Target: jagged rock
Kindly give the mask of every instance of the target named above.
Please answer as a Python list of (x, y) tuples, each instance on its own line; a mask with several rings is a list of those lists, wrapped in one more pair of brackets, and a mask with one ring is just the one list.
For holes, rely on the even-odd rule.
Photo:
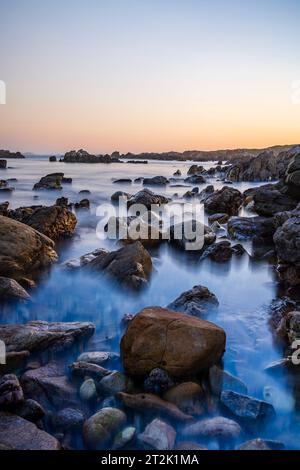
[(157, 307), (150, 307), (141, 311), (130, 323), (126, 332), (121, 341), (121, 347), (123, 364), (127, 374), (135, 376), (146, 376), (154, 367), (163, 368), (172, 376), (178, 377), (193, 375), (204, 369), (208, 368), (220, 360), (224, 352), (226, 337), (223, 329), (214, 324), (192, 316)]
[(212, 366), (209, 371), (209, 379), (211, 390), (214, 395), (219, 396), (223, 390), (231, 390), (239, 393), (246, 394), (247, 392), (247, 387), (240, 379), (225, 371), (217, 366)]
[(239, 190), (225, 186), (221, 189), (216, 191), (206, 198), (204, 202), (206, 212), (209, 214), (213, 214), (219, 212), (225, 213), (231, 216), (238, 214), (239, 209), (242, 205), (243, 197)]
[(202, 388), (199, 384), (192, 382), (184, 382), (166, 391), (163, 396), (164, 400), (165, 400), (177, 406), (180, 410), (189, 415), (194, 415), (198, 416), (204, 413), (205, 407), (205, 398), (204, 393)]
[(30, 278), (42, 269), (47, 267), (58, 258), (54, 248), (54, 244), (52, 240), (26, 225), (3, 216), (0, 216), (0, 276), (8, 277), (17, 280), (24, 278)]
[(90, 201), (87, 199), (84, 199), (80, 200), (81, 201), (75, 203), (74, 206), (76, 210), (85, 209), (85, 210), (90, 208)]
[(3, 203), (0, 203), (0, 215), (3, 216), (8, 216), (8, 214), (9, 202), (7, 201)]
[(5, 160), (0, 160), (0, 169), (6, 169), (7, 165), (7, 161)]
[(173, 173), (173, 176), (181, 176), (182, 174), (180, 170), (179, 169), (177, 170)]
[(8, 150), (0, 150), (0, 156), (1, 160), (3, 157), (4, 159), (9, 158), (24, 158), (26, 157), (19, 152), (20, 151), (15, 152), (11, 152)]
[(61, 447), (57, 439), (45, 432), (38, 429), (36, 425), (20, 417), (10, 413), (4, 412), (0, 412), (0, 445), (12, 450), (59, 450)]
[(213, 185), (209, 185), (201, 191), (198, 196), (201, 203), (204, 203), (206, 199), (214, 193), (214, 187)]
[(168, 305), (168, 309), (180, 312), (195, 316), (201, 317), (206, 315), (210, 312), (214, 310), (218, 307), (219, 303), (216, 297), (207, 287), (199, 285), (200, 286), (195, 286), (190, 290), (183, 293), (175, 300)]
[(87, 266), (89, 269), (98, 270), (104, 273), (108, 277), (120, 283), (125, 287), (138, 290), (147, 285), (152, 271), (152, 261), (148, 252), (139, 241), (121, 248), (117, 251), (111, 252), (104, 256), (98, 256), (91, 261)]
[(0, 277), (0, 298), (1, 300), (6, 299), (4, 300), (10, 299), (29, 300), (30, 296), (26, 291), (18, 282), (13, 279), (2, 277)]
[(83, 434), (86, 445), (91, 449), (96, 450), (102, 449), (109, 445), (112, 440), (120, 430), (121, 427), (125, 425), (127, 419), (124, 412), (115, 408), (104, 408), (86, 420), (83, 427)]
[(170, 450), (174, 448), (176, 437), (176, 432), (174, 428), (160, 419), (156, 419), (146, 426), (146, 427), (142, 434), (139, 435), (139, 441), (144, 445), (148, 446), (152, 449), (161, 450)]
[(75, 269), (83, 267), (87, 265), (93, 260), (97, 257), (99, 258), (101, 255), (103, 258), (109, 253), (107, 250), (100, 248), (101, 249), (97, 249), (90, 253), (83, 255), (79, 258), (69, 260), (63, 264), (63, 266), (69, 269)]
[(246, 419), (251, 421), (262, 420), (269, 418), (273, 418), (275, 415), (275, 411), (272, 405), (268, 403), (249, 396), (228, 390), (224, 390), (221, 394), (221, 401), (223, 405), (227, 408), (235, 415), (240, 418)]
[(56, 156), (50, 156), (49, 158), (49, 162), (57, 162), (57, 160)]
[(118, 162), (120, 158), (107, 155), (93, 155), (82, 149), (81, 149), (77, 151), (73, 150), (69, 152), (67, 152), (64, 156), (63, 161), (67, 163), (107, 163)]
[(30, 226), (53, 240), (69, 237), (73, 235), (77, 222), (76, 216), (64, 206), (60, 205), (54, 205), (56, 206), (45, 207), (41, 206), (21, 207), (15, 210), (9, 211), (9, 217)]
[(145, 392), (159, 395), (174, 386), (174, 382), (173, 381), (165, 370), (159, 368), (155, 368), (150, 372), (149, 376), (145, 379), (144, 384), (144, 388)]
[(268, 217), (275, 215), (277, 212), (281, 212), (293, 210), (297, 205), (297, 200), (291, 197), (287, 192), (287, 187), (280, 182), (280, 183), (273, 185), (271, 184), (262, 186), (251, 190), (250, 196), (253, 200), (253, 208), (259, 216)]
[(231, 259), (235, 251), (230, 242), (226, 240), (219, 242), (211, 245), (205, 249), (201, 256), (200, 260), (202, 260), (206, 258), (207, 257), (211, 258), (213, 261), (218, 262), (225, 262)]
[(185, 181), (183, 182), (190, 184), (195, 184), (199, 185), (200, 184), (205, 184), (206, 182), (206, 178), (205, 180), (204, 176), (195, 174), (196, 175), (189, 176), (183, 180)]
[(128, 205), (129, 207), (133, 205), (134, 204), (139, 204), (143, 205), (149, 210), (151, 210), (151, 205), (160, 206), (169, 202), (169, 200), (166, 196), (158, 195), (154, 193), (148, 189), (143, 189), (128, 199)]

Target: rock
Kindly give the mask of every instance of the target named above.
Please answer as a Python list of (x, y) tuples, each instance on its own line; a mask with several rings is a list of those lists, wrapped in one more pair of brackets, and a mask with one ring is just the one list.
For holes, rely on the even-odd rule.
[(283, 336), (289, 341), (290, 345), (296, 340), (300, 340), (300, 311), (292, 311), (286, 314), (283, 318), (278, 329), (278, 333), (282, 336)]
[(32, 422), (36, 422), (43, 418), (45, 415), (45, 411), (43, 407), (36, 401), (31, 399), (27, 399), (23, 402), (22, 402), (16, 407), (14, 409), (15, 414), (27, 420)]
[(272, 405), (266, 402), (229, 390), (226, 390), (221, 393), (221, 400), (222, 404), (232, 412), (237, 417), (253, 421), (266, 419), (275, 417), (275, 411)]
[(47, 410), (63, 408), (67, 406), (74, 407), (78, 406), (77, 390), (75, 386), (70, 382), (65, 374), (64, 368), (55, 363), (51, 362), (46, 365), (36, 369), (29, 370), (22, 375), (21, 379), (21, 383), (25, 396), (37, 401)]
[(50, 156), (49, 158), (49, 162), (57, 162), (57, 160), (56, 156)]
[(132, 183), (132, 179), (128, 178), (120, 178), (122, 179), (117, 179), (112, 182), (115, 184), (130, 184)]
[(101, 255), (103, 258), (109, 253), (107, 250), (100, 248), (101, 249), (97, 249), (90, 253), (81, 256), (80, 258), (69, 260), (63, 264), (63, 266), (69, 269), (75, 269), (83, 267), (88, 265), (91, 261), (97, 257), (99, 258)]
[(182, 250), (195, 251), (200, 251), (204, 249), (215, 241), (216, 237), (215, 233), (209, 227), (194, 219), (176, 223), (170, 226), (170, 244)]
[(187, 414), (192, 415), (198, 416), (204, 413), (205, 407), (205, 398), (204, 393), (202, 388), (199, 384), (192, 382), (184, 382), (168, 390), (163, 396), (164, 400), (174, 404), (182, 411)]
[(129, 207), (135, 204), (139, 204), (143, 205), (149, 210), (151, 210), (151, 205), (160, 206), (168, 203), (169, 201), (170, 200), (166, 197), (161, 195), (158, 195), (154, 193), (148, 189), (143, 189), (128, 199), (128, 205)]
[(74, 206), (76, 210), (87, 209), (91, 208), (90, 207), (90, 201), (87, 199), (84, 199), (80, 200), (81, 201), (75, 203)]
[(0, 169), (6, 169), (7, 165), (7, 161), (5, 160), (0, 160)]
[(126, 288), (130, 288), (134, 290), (138, 290), (147, 285), (152, 271), (152, 261), (148, 252), (139, 241), (121, 248), (117, 251), (111, 252), (104, 256), (97, 257), (90, 262), (87, 266), (88, 268), (101, 271), (108, 277), (120, 283)]
[(91, 363), (88, 363), (80, 361), (81, 362), (76, 362), (72, 363), (69, 367), (70, 370), (73, 375), (82, 378), (87, 377), (87, 376), (92, 378), (96, 380), (97, 382), (110, 373), (110, 371), (102, 367), (102, 366)]
[(9, 212), (9, 217), (30, 226), (53, 240), (57, 240), (61, 238), (66, 238), (73, 235), (77, 222), (76, 216), (64, 206), (58, 205), (47, 207), (40, 206), (22, 207)]
[(245, 384), (238, 378), (227, 372), (217, 366), (214, 366), (209, 369), (209, 379), (211, 390), (214, 395), (219, 396), (223, 390), (231, 390), (238, 393), (247, 394), (247, 388)]
[(84, 189), (86, 190), (80, 190), (78, 194), (91, 194), (91, 191), (89, 190)]
[(223, 224), (227, 223), (229, 219), (229, 215), (224, 213), (215, 213), (217, 214), (210, 215), (208, 218), (209, 223), (212, 224), (215, 222), (217, 222), (221, 224)]
[(201, 451), (208, 450), (207, 447), (201, 445), (193, 442), (189, 442), (185, 441), (180, 443), (175, 447), (175, 450), (182, 451)]
[(204, 202), (206, 212), (209, 214), (214, 214), (218, 212), (226, 213), (231, 216), (238, 214), (239, 209), (242, 204), (243, 199), (242, 195), (239, 190), (225, 186), (221, 189), (216, 191), (206, 198)]
[(287, 186), (287, 191), (289, 195), (295, 198), (299, 201), (300, 199), (300, 193), (299, 188), (300, 190), (300, 150), (298, 146), (291, 151), (293, 158), (290, 163), (287, 169), (285, 176), (285, 182)]
[(111, 200), (115, 202), (115, 201), (118, 202), (120, 198), (123, 200), (127, 200), (131, 197), (133, 197), (130, 194), (122, 191), (117, 191), (111, 195)]
[(132, 384), (130, 379), (125, 376), (125, 375), (118, 371), (114, 371), (102, 378), (102, 379), (98, 385), (99, 392), (104, 395), (109, 396), (113, 396), (120, 392), (129, 391), (133, 388), (133, 384)]
[(86, 379), (82, 384), (79, 391), (79, 395), (82, 401), (91, 402), (96, 400), (97, 398), (97, 391), (95, 383), (93, 379)]
[(163, 368), (172, 376), (178, 377), (194, 375), (218, 362), (221, 358), (225, 349), (226, 336), (224, 330), (212, 323), (187, 315), (156, 307), (150, 307), (143, 310), (131, 321), (127, 330), (121, 341), (122, 360), (127, 374), (135, 376), (145, 376), (155, 368)]
[(82, 427), (84, 420), (84, 416), (81, 411), (71, 408), (65, 408), (55, 413), (52, 418), (52, 422), (55, 428), (63, 430), (64, 432), (67, 431), (77, 429)]
[(274, 237), (275, 248), (279, 259), (279, 264), (277, 268), (278, 273), (281, 280), (292, 286), (300, 284), (300, 217), (291, 217), (283, 225), (276, 230)]
[(0, 178), (0, 188), (7, 188), (8, 184), (6, 180), (1, 180)]
[(210, 312), (214, 310), (218, 307), (219, 303), (216, 297), (208, 288), (204, 286), (199, 285), (192, 287), (194, 288), (181, 294), (178, 298), (168, 305), (168, 309), (188, 314), (189, 315), (197, 316), (201, 317), (206, 315)]
[(34, 185), (33, 190), (45, 190), (43, 189), (50, 190), (61, 190), (62, 188), (62, 181), (64, 177), (64, 173), (53, 173), (45, 176), (41, 178), (39, 182)]
[(139, 435), (139, 441), (144, 445), (148, 446), (152, 449), (161, 450), (170, 450), (174, 448), (176, 437), (176, 432), (174, 428), (160, 419), (154, 419), (151, 423), (147, 425), (143, 433)]
[(185, 181), (183, 182), (190, 184), (198, 184), (196, 185), (204, 184), (206, 183), (206, 179), (201, 175), (191, 175), (193, 176), (189, 176), (183, 180)]
[(54, 244), (52, 240), (26, 225), (6, 217), (0, 216), (0, 276), (8, 277), (16, 280), (20, 280), (25, 277), (31, 278), (34, 274), (47, 267), (58, 258), (54, 248)]
[(287, 192), (287, 188), (281, 183), (273, 185), (272, 184), (261, 186), (252, 191), (253, 207), (257, 214), (264, 217), (269, 217), (274, 215), (278, 212), (281, 212), (293, 210), (297, 205), (297, 200), (293, 199)]
[(260, 451), (271, 450), (268, 446), (265, 441), (259, 438), (245, 442), (236, 448), (238, 449), (236, 450), (247, 451)]
[(127, 427), (118, 433), (115, 438), (113, 442), (112, 449), (114, 450), (118, 450), (123, 448), (134, 440), (136, 433), (136, 428), (131, 426)]
[(45, 432), (38, 429), (36, 425), (20, 417), (10, 413), (0, 412), (0, 445), (8, 448), (12, 450), (60, 450), (60, 445), (56, 438)]
[(73, 204), (69, 204), (69, 202), (68, 198), (64, 197), (59, 197), (61, 198), (57, 198), (55, 205), (58, 206), (67, 207), (72, 205)]
[(183, 430), (183, 434), (188, 436), (195, 437), (200, 437), (228, 439), (236, 439), (241, 435), (242, 431), (240, 425), (236, 422), (230, 419), (218, 416), (219, 417), (210, 418), (195, 422), (197, 423), (187, 425)]
[(7, 201), (3, 203), (0, 203), (0, 215), (3, 216), (8, 216), (8, 214), (9, 202)]
[(24, 401), (23, 391), (20, 385), (18, 378), (13, 374), (8, 374), (0, 377), (0, 406), (1, 408), (9, 406), (16, 405)]
[(182, 174), (180, 170), (179, 169), (177, 170), (173, 173), (173, 176), (181, 176)]
[(157, 177), (148, 178), (144, 178), (143, 180), (143, 184), (144, 186), (147, 185), (151, 186), (154, 185), (158, 185), (163, 186), (169, 183), (169, 181), (166, 177), (162, 176), (155, 176)]
[(203, 173), (205, 171), (203, 166), (195, 164), (193, 164), (189, 169), (187, 173), (189, 175), (195, 175)]
[(119, 431), (121, 427), (125, 425), (127, 419), (124, 412), (115, 408), (104, 408), (86, 420), (83, 427), (83, 434), (86, 445), (91, 449), (96, 450), (106, 448)]
[(233, 238), (240, 240), (244, 240), (251, 239), (258, 236), (265, 240), (267, 242), (271, 241), (274, 233), (276, 229), (275, 224), (273, 218), (253, 217), (231, 217), (228, 222), (228, 233), (232, 239)]
[(187, 422), (193, 420), (192, 416), (188, 415), (180, 410), (177, 406), (162, 399), (155, 395), (143, 393), (144, 394), (129, 394), (122, 392), (118, 393), (118, 397), (125, 406), (141, 413), (154, 413), (165, 416), (169, 418), (174, 419), (181, 422)]
[(91, 351), (83, 353), (78, 357), (77, 362), (85, 362), (98, 365), (101, 366), (107, 363), (114, 363), (118, 362), (120, 358), (118, 354), (113, 352), (99, 351)]
[(6, 299), (10, 299), (29, 300), (30, 296), (23, 287), (21, 287), (19, 283), (13, 279), (2, 277), (0, 277), (0, 298), (1, 300)]
[(64, 155), (63, 161), (66, 163), (110, 163), (117, 162), (120, 160), (119, 159), (115, 157), (111, 157), (110, 155), (97, 155), (90, 154), (86, 151), (82, 149), (81, 149), (77, 151), (73, 150), (68, 152)]
[(8, 150), (0, 150), (0, 158), (24, 158), (26, 157), (19, 152), (20, 151), (15, 152), (11, 152)]
[(90, 337), (94, 332), (95, 328), (92, 323), (85, 322), (63, 323), (50, 323), (43, 321), (33, 321), (23, 324), (10, 324), (0, 325), (0, 338), (6, 345), (7, 352), (22, 352), (26, 351), (30, 353), (40, 353), (44, 351), (50, 351), (55, 352), (65, 350), (70, 348), (79, 341)]
[(213, 261), (218, 262), (225, 262), (229, 260), (230, 260), (234, 253), (235, 252), (229, 241), (225, 240), (217, 243), (215, 243), (206, 248), (205, 250), (202, 254), (200, 260), (202, 260), (206, 258), (207, 257), (211, 258)]
[(149, 376), (145, 379), (144, 384), (144, 388), (145, 392), (159, 395), (174, 386), (174, 383), (167, 373), (167, 372), (159, 368), (155, 368), (150, 372)]

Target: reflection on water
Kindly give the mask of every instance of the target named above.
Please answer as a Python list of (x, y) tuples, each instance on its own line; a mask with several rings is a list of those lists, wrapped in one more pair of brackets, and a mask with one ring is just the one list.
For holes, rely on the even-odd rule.
[[(268, 307), (275, 294), (275, 283), (271, 268), (264, 262), (253, 261), (247, 254), (241, 257), (234, 257), (230, 263), (218, 264), (207, 259), (200, 263), (192, 253), (184, 254), (170, 249), (166, 246), (152, 253), (155, 269), (150, 287), (140, 295), (134, 295), (124, 291), (99, 275), (67, 271), (60, 266), (63, 261), (86, 253), (100, 246), (115, 247), (114, 241), (98, 241), (95, 232), (97, 221), (95, 210), (100, 201), (109, 200), (112, 193), (119, 189), (133, 193), (142, 188), (140, 184), (117, 186), (111, 180), (125, 175), (129, 177), (164, 175), (170, 178), (178, 167), (183, 175), (191, 163), (166, 162), (154, 162), (147, 165), (135, 164), (94, 165), (49, 163), (45, 160), (30, 159), (25, 161), (11, 160), (4, 178), (17, 178), (16, 189), (10, 199), (12, 207), (36, 204), (51, 204), (62, 194), (74, 202), (86, 196), (78, 194), (79, 190), (88, 189), (92, 192), (87, 196), (92, 202), (91, 213), (83, 211), (77, 214), (79, 221), (75, 237), (71, 240), (58, 245), (59, 263), (45, 276), (32, 294), (32, 300), (26, 305), (5, 307), (0, 318), (1, 323), (22, 322), (34, 319), (53, 321), (93, 321), (96, 326), (96, 335), (91, 346), (119, 352), (119, 343), (123, 330), (121, 319), (125, 313), (137, 313), (141, 308), (151, 305), (166, 306), (183, 292), (198, 284), (206, 285), (218, 298), (220, 305), (217, 312), (206, 317), (224, 328), (227, 335), (227, 350), (224, 357), (224, 368), (247, 383), (249, 394), (272, 402), (277, 412), (276, 422), (266, 429), (266, 437), (282, 440), (291, 448), (299, 448), (298, 437), (300, 428), (298, 416), (295, 412), (291, 386), (283, 375), (273, 378), (264, 371), (265, 366), (282, 356), (282, 351), (274, 342), (268, 323)], [(60, 170), (73, 179), (73, 185), (65, 185), (63, 191), (48, 191), (32, 192), (32, 186), (43, 175)], [(156, 191), (171, 195), (175, 193), (183, 194), (187, 188), (172, 188), (168, 186)], [(240, 190), (247, 189), (251, 184), (238, 184)], [(1, 195), (0, 203), (8, 198)], [(217, 188), (221, 183), (214, 181)]]

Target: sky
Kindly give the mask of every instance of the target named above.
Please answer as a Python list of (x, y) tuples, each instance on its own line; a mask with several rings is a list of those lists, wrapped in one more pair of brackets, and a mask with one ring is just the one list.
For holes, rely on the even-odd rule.
[(0, 80), (6, 84), (6, 104), (0, 104), (0, 148), (38, 153), (63, 153), (68, 150), (83, 148), (93, 153), (160, 151), (201, 149), (208, 150), (227, 148), (260, 148), (277, 144), (292, 144), (300, 142), (300, 0), (0, 0)]

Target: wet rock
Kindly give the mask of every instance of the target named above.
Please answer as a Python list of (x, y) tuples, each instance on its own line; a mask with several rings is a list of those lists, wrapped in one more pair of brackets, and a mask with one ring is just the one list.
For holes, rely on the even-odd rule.
[(185, 441), (180, 443), (175, 447), (175, 450), (184, 451), (203, 451), (208, 450), (208, 448), (199, 444), (192, 442)]
[(226, 336), (223, 329), (212, 323), (187, 315), (156, 307), (150, 307), (143, 310), (131, 321), (127, 330), (121, 341), (122, 358), (125, 369), (129, 375), (138, 376), (145, 376), (155, 367), (163, 368), (172, 376), (183, 376), (194, 375), (218, 362), (221, 358), (225, 349)]
[(259, 216), (269, 217), (274, 215), (278, 212), (281, 212), (293, 210), (297, 205), (297, 201), (293, 198), (287, 193), (287, 188), (281, 183), (273, 185), (271, 184), (265, 185), (255, 189), (252, 193), (252, 198), (254, 203), (253, 208)]
[(4, 300), (10, 299), (29, 300), (30, 296), (23, 287), (21, 287), (19, 283), (13, 279), (8, 278), (4, 277), (0, 277), (0, 298), (1, 300), (6, 299)]
[(253, 217), (232, 217), (228, 222), (228, 232), (231, 238), (235, 238), (241, 240), (251, 239), (256, 236), (262, 237), (265, 241), (271, 241), (274, 233), (276, 229), (273, 218)]
[(83, 434), (86, 445), (91, 449), (96, 450), (106, 448), (120, 430), (121, 427), (125, 425), (127, 419), (124, 412), (115, 408), (104, 408), (86, 420), (83, 427)]
[(7, 188), (8, 186), (8, 184), (6, 180), (4, 180), (0, 179), (0, 186), (1, 190), (3, 188)]
[(129, 394), (122, 392), (118, 393), (118, 397), (125, 406), (141, 413), (154, 413), (165, 416), (169, 418), (177, 420), (181, 422), (187, 422), (193, 420), (192, 416), (188, 415), (180, 410), (177, 406), (162, 399), (156, 395), (143, 393), (141, 394)]
[(57, 260), (57, 255), (54, 249), (54, 244), (52, 240), (26, 225), (6, 217), (0, 216), (0, 276), (8, 277), (17, 280), (19, 280), (25, 277), (32, 278), (33, 275), (44, 268), (48, 267), (53, 262)]
[(51, 410), (53, 407), (57, 409), (63, 408), (67, 405), (74, 408), (78, 404), (77, 391), (76, 387), (70, 382), (65, 374), (65, 369), (56, 363), (50, 363), (37, 369), (26, 371), (21, 378), (21, 383), (25, 396), (37, 401), (47, 410)]
[(7, 165), (7, 161), (5, 160), (0, 160), (0, 169), (6, 169)]
[(139, 241), (121, 248), (117, 251), (111, 252), (105, 256), (97, 257), (88, 264), (88, 268), (89, 268), (101, 271), (108, 277), (121, 283), (125, 287), (130, 288), (137, 291), (147, 285), (152, 271), (152, 261), (148, 252)]
[(66, 207), (70, 206), (68, 198), (64, 197), (59, 197), (61, 198), (57, 198), (55, 205), (58, 206)]
[(240, 425), (236, 422), (230, 419), (222, 417), (215, 417), (213, 418), (208, 418), (186, 426), (183, 431), (183, 435), (194, 437), (200, 437), (228, 439), (236, 439), (241, 435), (242, 431)]
[(205, 250), (202, 254), (200, 259), (202, 260), (208, 257), (214, 261), (217, 262), (221, 263), (222, 262), (226, 262), (230, 260), (235, 252), (229, 241), (224, 240), (224, 241), (219, 242), (211, 245), (207, 248)]
[(138, 436), (140, 442), (144, 445), (148, 446), (152, 449), (161, 450), (170, 450), (174, 448), (176, 437), (176, 432), (174, 428), (160, 419), (154, 419), (151, 423), (147, 425), (143, 433)]
[(203, 166), (201, 165), (193, 164), (189, 169), (187, 173), (189, 175), (195, 175), (203, 173), (205, 171)]
[(150, 185), (158, 185), (163, 186), (169, 183), (169, 181), (166, 177), (162, 176), (154, 176), (156, 177), (149, 178), (145, 178), (143, 179), (143, 183), (144, 187), (146, 185), (152, 186)]
[(34, 321), (23, 324), (10, 324), (0, 325), (0, 338), (6, 345), (7, 352), (22, 352), (27, 351), (30, 353), (49, 351), (55, 352), (65, 350), (70, 348), (77, 342), (91, 336), (94, 332), (95, 328), (92, 323), (85, 322), (63, 323), (51, 323), (43, 321)]
[(252, 397), (228, 390), (226, 390), (221, 393), (221, 401), (223, 405), (227, 408), (235, 415), (240, 418), (246, 419), (251, 421), (262, 420), (275, 417), (275, 412), (274, 407), (270, 404)]
[(132, 179), (128, 178), (120, 178), (122, 179), (117, 179), (112, 182), (115, 184), (130, 184), (132, 183)]
[(41, 178), (39, 182), (34, 185), (33, 190), (45, 190), (43, 189), (50, 190), (61, 190), (62, 188), (62, 181), (64, 177), (64, 173), (53, 173), (45, 176)]
[(288, 167), (285, 176), (285, 182), (288, 188), (288, 192), (291, 196), (296, 198), (299, 202), (300, 198), (300, 151), (299, 147), (292, 149), (293, 158)]
[(243, 197), (239, 190), (225, 186), (221, 189), (216, 191), (206, 198), (204, 202), (206, 212), (209, 214), (214, 214), (218, 212), (226, 213), (231, 216), (237, 215), (240, 208), (242, 204)]
[(219, 303), (216, 297), (208, 288), (204, 286), (199, 285), (192, 287), (194, 288), (181, 294), (178, 298), (168, 305), (168, 309), (188, 314), (189, 315), (197, 316), (201, 317), (206, 315), (210, 312), (214, 310), (218, 307)]
[(77, 222), (76, 216), (64, 206), (58, 205), (47, 207), (40, 206), (22, 207), (9, 212), (9, 217), (30, 226), (53, 240), (57, 240), (61, 238), (66, 238), (73, 235)]
[(134, 440), (136, 433), (136, 428), (131, 426), (127, 427), (118, 433), (115, 438), (113, 442), (112, 449), (114, 450), (118, 450), (123, 448)]
[(144, 384), (144, 388), (145, 392), (159, 395), (174, 386), (174, 383), (165, 370), (159, 368), (155, 368), (150, 372), (149, 376), (145, 379)]
[(193, 176), (189, 176), (183, 180), (185, 181), (183, 182), (190, 184), (198, 184), (196, 185), (204, 184), (206, 183), (206, 179), (201, 175), (191, 175)]
[(9, 202), (7, 201), (3, 203), (0, 203), (0, 215), (3, 216), (8, 216), (8, 214)]
[(278, 273), (281, 280), (292, 286), (300, 284), (300, 217), (292, 217), (286, 221), (283, 225), (276, 230), (274, 237), (275, 248), (279, 259), (279, 264), (277, 268)]
[(291, 345), (295, 340), (300, 340), (300, 311), (292, 311), (290, 312), (284, 316), (279, 326), (278, 331), (279, 334), (287, 339)]
[(245, 442), (236, 448), (238, 449), (236, 450), (253, 451), (260, 451), (271, 450), (268, 446), (265, 441), (259, 438)]
[(219, 222), (217, 223), (223, 224), (227, 223), (229, 218), (229, 215), (224, 213), (217, 213), (208, 217), (208, 220), (210, 224), (213, 224), (215, 222)]
[(78, 357), (77, 362), (85, 362), (98, 365), (101, 366), (106, 364), (107, 363), (114, 363), (118, 362), (119, 358), (120, 358), (118, 354), (113, 352), (99, 351), (91, 351), (83, 353)]
[(204, 393), (202, 388), (199, 384), (192, 382), (184, 382), (167, 391), (163, 396), (164, 400), (174, 404), (182, 411), (187, 414), (192, 415), (198, 416), (204, 413), (205, 407), (205, 398)]
[(143, 189), (128, 199), (128, 206), (132, 206), (134, 204), (139, 204), (143, 205), (149, 210), (151, 210), (151, 205), (156, 205), (160, 206), (168, 203), (169, 201), (170, 200), (166, 197), (161, 195), (158, 195), (154, 193), (148, 189)]
[(53, 425), (55, 428), (63, 430), (64, 432), (67, 431), (81, 428), (83, 424), (84, 420), (84, 416), (80, 410), (72, 408), (64, 408), (53, 415), (52, 420)]
[(86, 210), (90, 208), (90, 201), (87, 199), (83, 199), (78, 202), (75, 203), (74, 206), (76, 210), (81, 210), (85, 209)]
[(88, 363), (81, 361), (77, 362), (75, 362), (70, 365), (69, 368), (72, 374), (77, 377), (83, 378), (88, 376), (96, 380), (97, 381), (101, 380), (102, 378), (110, 373), (110, 371), (102, 367), (102, 366), (91, 363)]
[(122, 191), (116, 191), (116, 192), (112, 194), (111, 199), (114, 202), (118, 202), (120, 198), (123, 200), (127, 200), (131, 197), (133, 197), (130, 194)]
[(173, 173), (173, 176), (181, 176), (182, 174), (180, 170), (179, 169), (177, 170)]
[(209, 369), (209, 378), (211, 390), (214, 395), (219, 396), (223, 390), (231, 390), (238, 393), (247, 394), (247, 387), (240, 379), (225, 371), (218, 366), (214, 366)]
[(66, 163), (109, 163), (118, 162), (119, 160), (118, 158), (113, 156), (107, 155), (96, 155), (90, 154), (86, 151), (82, 149), (81, 149), (77, 151), (73, 150), (68, 152), (64, 155), (63, 161)]
[(96, 400), (97, 398), (97, 389), (95, 383), (93, 379), (86, 379), (82, 384), (79, 390), (79, 395), (82, 401), (91, 402)]
[(24, 401), (23, 391), (20, 385), (18, 378), (13, 374), (8, 374), (0, 377), (0, 406), (1, 408), (13, 405), (18, 405), (19, 403)]
[(49, 158), (49, 162), (57, 162), (57, 160), (56, 156), (50, 156)]
[(187, 220), (182, 222), (176, 223), (170, 226), (170, 244), (182, 250), (193, 251), (199, 251), (203, 250), (208, 246), (212, 244), (216, 239), (216, 234), (208, 226), (204, 225), (200, 222), (194, 219), (192, 220)]
[(27, 420), (32, 422), (36, 422), (43, 418), (45, 415), (45, 411), (43, 407), (36, 401), (31, 399), (26, 399), (25, 401), (20, 404), (16, 407), (14, 409), (15, 414)]
[(101, 249), (97, 249), (90, 253), (85, 254), (78, 258), (69, 260), (62, 265), (63, 266), (69, 269), (77, 269), (83, 267), (87, 265), (93, 260), (98, 257), (98, 260), (100, 256), (104, 258), (109, 252), (107, 250), (100, 248)]
[(56, 438), (45, 432), (38, 429), (36, 425), (20, 417), (10, 413), (0, 412), (0, 445), (13, 450), (59, 450), (61, 446), (60, 445)]
[(125, 375), (118, 371), (113, 371), (102, 379), (98, 385), (98, 389), (100, 393), (104, 395), (111, 396), (115, 395), (120, 392), (126, 391), (130, 391), (133, 387), (131, 380), (125, 376)]

